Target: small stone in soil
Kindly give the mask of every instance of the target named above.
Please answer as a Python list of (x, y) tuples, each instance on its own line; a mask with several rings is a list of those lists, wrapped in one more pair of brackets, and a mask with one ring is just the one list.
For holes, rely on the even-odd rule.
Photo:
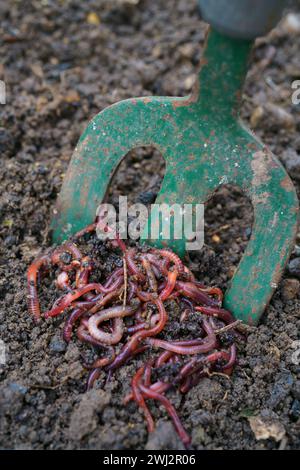
[(62, 338), (55, 336), (51, 339), (49, 346), (49, 349), (51, 353), (62, 353), (66, 351), (67, 346), (65, 342)]
[(8, 236), (4, 239), (4, 245), (8, 247), (11, 247), (16, 244), (17, 240), (16, 236), (10, 235)]
[(291, 148), (289, 148), (282, 153), (281, 159), (284, 165), (289, 172), (290, 175), (296, 179), (300, 180), (300, 156), (297, 152), (297, 151)]
[(291, 260), (288, 265), (288, 270), (289, 274), (296, 277), (300, 279), (300, 258), (295, 258)]
[(296, 399), (300, 401), (300, 380), (298, 380), (294, 382), (292, 389), (292, 396)]
[(290, 415), (293, 420), (293, 421), (297, 421), (300, 417), (300, 401), (296, 399), (296, 400), (293, 401), (292, 406), (290, 411)]
[(14, 392), (19, 393), (23, 395), (25, 395), (27, 392), (28, 390), (29, 389), (21, 384), (15, 382), (11, 382), (9, 385), (9, 388)]
[(288, 371), (282, 371), (276, 378), (275, 383), (271, 392), (270, 398), (268, 402), (268, 404), (271, 408), (275, 408), (289, 393), (293, 385), (293, 378), (292, 374)]
[(154, 203), (154, 202), (156, 198), (157, 194), (151, 191), (147, 191), (140, 193), (140, 194), (138, 198), (139, 202), (140, 202), (143, 204), (150, 204)]

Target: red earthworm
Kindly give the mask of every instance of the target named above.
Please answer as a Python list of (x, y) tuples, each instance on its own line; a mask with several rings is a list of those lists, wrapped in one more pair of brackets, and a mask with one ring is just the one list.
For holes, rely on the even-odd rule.
[(188, 299), (184, 297), (181, 297), (180, 301), (185, 304), (187, 305), (187, 307), (181, 314), (180, 318), (180, 322), (183, 322), (187, 320), (190, 314), (195, 312), (194, 304)]
[(227, 351), (224, 355), (224, 359), (227, 359), (227, 363), (222, 366), (217, 365), (217, 369), (220, 370), (224, 371), (232, 368), (234, 365), (236, 361), (237, 352), (235, 343), (230, 346), (230, 353), (227, 353)]
[(235, 321), (234, 317), (232, 315), (229, 311), (222, 308), (214, 307), (207, 307), (205, 306), (201, 307), (197, 306), (196, 305), (195, 310), (199, 311), (204, 314), (216, 317), (223, 321), (227, 324), (229, 324)]
[(97, 225), (97, 222), (92, 222), (94, 223), (90, 224), (81, 230), (77, 231), (73, 237), (75, 239), (77, 239), (81, 237), (87, 233), (89, 233), (95, 230)]
[(80, 267), (80, 261), (76, 259), (74, 260), (73, 260), (68, 264), (59, 263), (58, 266), (65, 271), (77, 271)]
[(164, 262), (169, 260), (161, 261), (155, 256), (155, 255), (151, 253), (148, 253), (145, 255), (150, 262), (154, 271), (157, 270), (156, 274), (155, 272), (157, 278), (161, 277), (162, 274), (167, 274), (168, 270), (166, 264), (168, 263)]
[(170, 262), (171, 260), (167, 257), (165, 257), (162, 261), (162, 266), (163, 272), (167, 272), (168, 271), (170, 266)]
[(104, 286), (106, 288), (108, 288), (115, 279), (115, 278), (119, 278), (119, 277), (123, 276), (124, 271), (122, 266), (122, 268), (118, 268), (115, 270), (113, 272), (109, 277), (105, 283)]
[(103, 287), (100, 283), (92, 283), (85, 286), (72, 293), (72, 292), (68, 293), (60, 303), (59, 305), (53, 308), (45, 313), (45, 318), (54, 317), (60, 314), (64, 310), (73, 302), (88, 292), (93, 291), (104, 293), (110, 293), (115, 287), (120, 285), (120, 279), (115, 281), (116, 285), (111, 287), (107, 289)]
[(176, 270), (174, 271), (169, 271), (168, 273), (168, 277), (167, 284), (160, 294), (159, 295), (159, 296), (161, 300), (165, 300), (169, 297), (173, 290), (175, 286), (178, 274)]
[(123, 253), (125, 253), (127, 249), (127, 248), (123, 240), (120, 238), (118, 232), (116, 235), (116, 238), (112, 240), (110, 240), (113, 247), (119, 247)]
[[(175, 351), (165, 350), (158, 356), (155, 366), (155, 367), (159, 367), (163, 364), (167, 362), (169, 359), (175, 355)], [(174, 346), (193, 346), (198, 345), (202, 341), (200, 337), (197, 339), (182, 341), (170, 342), (168, 343)]]
[(87, 311), (81, 308), (75, 308), (71, 313), (66, 322), (64, 326), (63, 333), (63, 337), (66, 342), (70, 342), (72, 333), (72, 329), (74, 324), (78, 319), (82, 317), (82, 315)]
[[(136, 319), (139, 323), (138, 323), (132, 327), (128, 327), (127, 329), (129, 333), (133, 333), (135, 328), (133, 327), (136, 327), (136, 331), (139, 331), (144, 328), (144, 329), (148, 329), (154, 327), (157, 322), (158, 322), (160, 318), (160, 314), (152, 314), (150, 320), (145, 321), (144, 317), (145, 313), (145, 311), (141, 313), (139, 309), (136, 313), (135, 317)], [(141, 324), (142, 325), (144, 326), (142, 328)]]
[(89, 343), (95, 346), (98, 346), (103, 347), (103, 344), (95, 339), (89, 334), (87, 329), (85, 325), (82, 322), (77, 330), (77, 336), (80, 341)]
[(150, 326), (151, 328), (155, 326), (155, 324), (159, 321), (160, 317), (160, 316), (157, 312), (156, 314), (152, 314), (150, 320)]
[(77, 272), (76, 275), (76, 279), (75, 284), (77, 289), (78, 288), (82, 287), (88, 283), (88, 278), (89, 280), (90, 273), (92, 270), (92, 266), (90, 258), (86, 256), (82, 259), (80, 267)]
[(113, 370), (117, 368), (121, 365), (130, 357), (131, 357), (134, 351), (142, 340), (147, 337), (154, 336), (160, 333), (164, 327), (166, 323), (168, 318), (167, 313), (165, 309), (163, 304), (160, 299), (153, 299), (152, 301), (157, 307), (159, 311), (160, 315), (160, 319), (158, 323), (152, 328), (148, 330), (144, 330), (140, 332), (135, 333), (125, 345), (119, 354), (115, 359), (113, 363), (109, 366), (107, 370)]
[(179, 373), (176, 377), (173, 382), (173, 384), (180, 382), (188, 376), (193, 374), (203, 367), (204, 364), (215, 362), (219, 359), (223, 359), (226, 354), (224, 351), (217, 351), (209, 355), (200, 357), (200, 358), (197, 357), (193, 358), (184, 365), (181, 369)]
[(155, 366), (157, 368), (161, 366), (167, 362), (175, 353), (171, 351), (163, 351), (158, 357), (156, 361)]
[(184, 297), (181, 297), (180, 301), (187, 305), (188, 307), (192, 314), (195, 310), (193, 302), (188, 299)]
[(170, 300), (174, 300), (177, 301), (181, 294), (177, 291), (174, 290), (171, 295), (170, 295), (168, 299)]
[(145, 332), (141, 333), (143, 337), (144, 338), (157, 335), (162, 331), (167, 321), (168, 317), (168, 316), (162, 301), (159, 299), (152, 298), (154, 299), (152, 300), (153, 304), (155, 304), (158, 310), (160, 316), (159, 320), (152, 328)]
[(189, 282), (177, 281), (175, 286), (178, 291), (183, 295), (195, 301), (208, 306), (216, 306), (219, 304), (218, 303), (215, 299), (211, 298), (205, 293), (199, 290), (193, 283)]
[[(134, 317), (135, 319), (138, 323), (142, 323), (145, 322), (145, 309), (142, 313), (141, 307), (139, 307), (135, 313)], [(145, 303), (144, 306), (145, 308)]]
[[(170, 389), (171, 387), (172, 389), (172, 385), (173, 384), (160, 381), (150, 385), (149, 388), (154, 391), (160, 393), (164, 393)], [(132, 392), (129, 392), (124, 398), (123, 402), (126, 404), (130, 401), (133, 400), (133, 396)]]
[(93, 386), (95, 381), (99, 378), (100, 374), (101, 374), (102, 368), (97, 368), (93, 370), (92, 370), (89, 375), (87, 381), (86, 387), (86, 391), (90, 390)]
[(147, 277), (149, 284), (150, 289), (154, 292), (157, 292), (157, 281), (152, 269), (149, 261), (146, 257), (142, 257), (142, 263), (147, 275)]
[(140, 383), (142, 376), (144, 372), (144, 366), (142, 366), (136, 373), (133, 378), (132, 381), (132, 389), (133, 397), (137, 403), (139, 407), (143, 410), (144, 414), (147, 424), (148, 432), (153, 432), (154, 430), (154, 422), (152, 416), (140, 390)]
[[(168, 350), (164, 350), (158, 357), (156, 361), (155, 367), (159, 367), (163, 364), (167, 362), (170, 358), (174, 356), (176, 354), (172, 351)], [(170, 343), (171, 344), (179, 346), (191, 346), (198, 345), (201, 340), (200, 338), (196, 339), (183, 341), (178, 341)]]
[(191, 282), (195, 282), (195, 277), (193, 273), (191, 271), (187, 266), (184, 266), (184, 272), (188, 277), (188, 278)]
[(136, 294), (139, 299), (143, 302), (147, 302), (151, 301), (154, 297), (153, 293), (152, 293), (141, 291), (137, 286), (136, 290)]
[(97, 312), (108, 303), (112, 300), (119, 297), (123, 291), (123, 287), (122, 287), (118, 289), (111, 292), (110, 292), (101, 298), (95, 303), (94, 303), (92, 307), (89, 311), (89, 314), (93, 314)]
[(190, 313), (190, 310), (186, 308), (181, 314), (180, 317), (180, 322), (182, 322), (186, 321)]
[[(160, 294), (165, 287), (166, 287), (167, 283), (167, 279), (165, 279), (159, 283), (158, 287), (158, 291)], [(168, 272), (165, 274), (168, 275)]]
[(206, 319), (203, 319), (202, 324), (202, 326), (207, 335), (211, 335), (214, 334), (214, 329)]
[(58, 305), (54, 306), (50, 311), (45, 312), (45, 318), (53, 317), (58, 315), (63, 311), (73, 302), (88, 292), (95, 290), (99, 292), (103, 292), (103, 288), (100, 284), (96, 283), (92, 283), (85, 286), (79, 289), (74, 292), (71, 292), (65, 295), (61, 300)]
[(180, 438), (186, 447), (190, 444), (191, 440), (189, 436), (186, 432), (180, 420), (174, 407), (171, 403), (165, 396), (146, 387), (141, 384), (139, 387), (142, 392), (147, 398), (156, 400), (160, 402), (165, 408), (172, 420), (175, 428)]
[(149, 360), (144, 367), (143, 380), (145, 386), (148, 387), (151, 385), (151, 371), (153, 364), (153, 359)]
[(203, 340), (201, 337), (196, 338), (187, 340), (186, 340), (168, 341), (169, 344), (181, 346), (195, 346), (201, 344), (202, 344)]
[(130, 249), (125, 252), (125, 258), (127, 263), (128, 269), (132, 275), (135, 275), (142, 281), (146, 280), (144, 275), (140, 270), (136, 264), (134, 260), (135, 249)]
[(217, 287), (197, 287), (203, 292), (205, 292), (210, 295), (216, 295), (218, 299), (219, 302), (222, 303), (223, 297), (223, 292)]
[(123, 276), (118, 276), (120, 277), (116, 277), (113, 282), (109, 285), (109, 287), (102, 286), (102, 292), (107, 294), (114, 291), (120, 287), (122, 285), (123, 281)]
[(207, 286), (201, 282), (197, 280), (193, 281), (195, 285), (199, 288), (206, 288)]
[[(194, 382), (195, 378), (194, 376), (188, 376), (188, 378), (187, 376), (181, 385), (180, 385), (179, 389), (180, 393), (185, 394), (194, 386), (195, 386)], [(204, 374), (203, 377), (205, 376)]]
[(30, 314), (32, 314), (36, 322), (40, 319), (41, 315), (39, 302), (38, 298), (37, 287), (37, 276), (42, 266), (49, 265), (50, 259), (48, 255), (44, 255), (34, 261), (33, 262), (28, 269), (27, 275), (28, 289), (28, 307)]
[(137, 290), (137, 286), (132, 281), (128, 280), (128, 293), (127, 297), (128, 303), (136, 294)]
[(116, 242), (116, 245), (120, 248), (123, 253), (125, 253), (127, 250), (126, 244), (124, 242), (120, 237), (118, 232), (117, 231), (116, 236), (114, 242)]
[(89, 309), (96, 305), (96, 303), (100, 300), (104, 298), (103, 294), (101, 293), (97, 295), (90, 298), (89, 299), (80, 301), (80, 300), (77, 301), (72, 304), (72, 307), (76, 307), (85, 309)]
[(128, 326), (126, 329), (129, 334), (133, 334), (139, 331), (146, 329), (150, 325), (146, 322), (142, 322), (131, 326)]
[[(144, 352), (148, 349), (148, 346), (146, 345), (139, 347), (133, 351), (132, 355), (130, 356), (133, 357), (134, 357)], [(108, 377), (110, 377), (112, 373), (112, 371), (110, 370), (108, 370)], [(127, 358), (124, 363), (126, 363), (129, 358)]]
[[(150, 344), (154, 341), (162, 341), (172, 346), (172, 349), (167, 349), (167, 351), (170, 351), (175, 352), (177, 351), (173, 351), (173, 346), (178, 347), (187, 347), (194, 346), (203, 345), (203, 340), (200, 336), (199, 338), (189, 340), (173, 341), (174, 342), (169, 341), (169, 342), (152, 338), (150, 338), (146, 341)], [(208, 336), (203, 339), (205, 339), (215, 336), (214, 331), (207, 321), (203, 319), (203, 328)]]
[(70, 280), (68, 275), (66, 271), (62, 271), (58, 276), (56, 280), (56, 285), (58, 289), (65, 290), (70, 290)]
[(111, 346), (105, 346), (108, 352), (108, 355), (104, 357), (99, 358), (94, 361), (92, 365), (84, 364), (84, 367), (87, 369), (97, 369), (102, 368), (109, 364), (114, 360), (115, 356), (115, 351), (113, 347)]
[(213, 363), (219, 360), (223, 359), (228, 360), (229, 358), (229, 354), (225, 351), (215, 351), (215, 352), (208, 355), (204, 358), (204, 361), (207, 363)]
[(79, 261), (83, 258), (81, 252), (75, 244), (71, 242), (67, 242), (62, 245), (54, 250), (51, 256), (51, 262), (54, 264), (62, 265), (65, 270), (67, 265), (68, 266), (72, 263), (64, 263), (62, 259), (62, 255), (65, 253), (69, 253), (71, 256), (73, 261)]
[[(102, 218), (100, 214), (97, 218), (96, 227), (96, 234), (98, 229), (99, 229), (103, 232), (108, 232), (112, 233), (113, 231), (113, 229), (107, 224), (102, 220), (104, 215), (103, 213)], [(119, 233), (116, 233), (115, 238), (112, 240), (110, 241), (116, 242), (116, 243), (123, 252), (126, 252), (127, 249), (125, 244), (123, 240), (121, 239), (120, 238)]]
[[(57, 298), (53, 304), (52, 308), (55, 308), (60, 305), (61, 301), (62, 302), (66, 295), (66, 293), (63, 294), (59, 297)], [(73, 292), (73, 290), (68, 291), (71, 292)]]
[(142, 339), (146, 338), (150, 336), (155, 336), (159, 334), (163, 329), (168, 319), (168, 316), (166, 311), (164, 305), (160, 299), (153, 299), (151, 303), (155, 304), (158, 310), (159, 314), (159, 319), (156, 324), (152, 326), (153, 327), (148, 330), (146, 330), (136, 335), (138, 336), (142, 336)]
[(159, 254), (158, 255), (168, 259), (169, 260), (173, 263), (174, 263), (177, 269), (178, 273), (183, 273), (184, 271), (184, 266), (182, 261), (179, 257), (178, 255), (177, 255), (173, 252), (166, 249), (162, 249), (158, 250), (155, 250), (155, 253)]
[[(134, 357), (144, 352), (148, 349), (148, 346), (144, 345), (146, 346), (142, 346), (134, 350), (131, 356), (132, 357)], [(108, 370), (108, 376), (109, 380), (112, 374), (112, 370)], [(127, 358), (124, 363), (126, 363), (129, 358)]]
[(198, 369), (203, 366), (204, 357), (203, 356), (199, 358), (198, 357), (194, 357), (187, 362), (183, 366), (176, 377), (175, 378), (173, 382), (173, 384), (180, 382), (188, 376), (192, 374)]
[(161, 275), (161, 272), (155, 264), (151, 263), (151, 268), (154, 274), (156, 279), (160, 279)]
[(149, 347), (146, 345), (142, 345), (144, 346), (141, 346), (134, 351), (133, 356), (135, 356), (142, 353), (142, 352), (146, 352), (144, 351), (148, 350)]
[(214, 331), (218, 329), (218, 326), (216, 325), (215, 321), (214, 321), (216, 317), (214, 317), (210, 316), (209, 319), (208, 318), (209, 323)]
[(122, 238), (121, 240), (118, 233), (116, 236), (116, 241), (119, 247), (123, 253), (125, 253), (127, 249), (126, 245), (123, 241)]
[(208, 375), (206, 371), (201, 371), (196, 374), (189, 376), (185, 379), (184, 383), (180, 386), (179, 390), (182, 394), (186, 394), (190, 389), (197, 385), (202, 378)]
[(114, 281), (110, 284), (110, 286), (106, 288), (104, 286), (103, 289), (104, 293), (108, 293), (112, 292), (117, 289), (122, 285), (123, 281), (123, 276), (117, 276)]
[[(89, 318), (88, 323), (88, 329), (91, 336), (102, 343), (110, 345), (118, 343), (121, 339), (123, 335), (124, 331), (124, 326), (123, 317), (132, 315), (138, 307), (138, 305), (134, 306), (117, 306), (105, 309), (95, 314)], [(99, 328), (100, 323), (112, 319), (113, 319), (113, 333), (107, 333), (100, 329)]]
[(190, 389), (192, 380), (192, 376), (187, 376), (189, 377), (186, 377), (181, 385), (180, 384), (179, 391), (183, 394), (185, 394)]
[(175, 343), (171, 343), (167, 341), (155, 338), (151, 338), (147, 339), (147, 344), (150, 344), (152, 347), (165, 349), (166, 350), (171, 351), (177, 354), (186, 355), (205, 353), (210, 351), (217, 345), (216, 336), (213, 334), (199, 341), (200, 344), (190, 345), (180, 345)]

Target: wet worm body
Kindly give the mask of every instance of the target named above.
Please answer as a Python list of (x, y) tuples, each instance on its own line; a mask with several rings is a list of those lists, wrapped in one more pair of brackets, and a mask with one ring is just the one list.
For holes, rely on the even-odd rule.
[[(119, 343), (123, 335), (124, 330), (124, 326), (123, 317), (132, 315), (138, 307), (138, 305), (134, 307), (126, 306), (128, 307), (119, 306), (108, 308), (97, 313), (93, 315), (89, 318), (88, 325), (88, 329), (91, 336), (99, 341), (104, 344), (111, 345)], [(107, 321), (113, 319), (113, 324), (111, 333), (106, 332), (98, 328), (102, 322)]]
[[(131, 381), (131, 392), (124, 398), (124, 404), (133, 400), (143, 412), (149, 433), (155, 429), (155, 422), (150, 410), (151, 400), (160, 403), (169, 415), (182, 442), (188, 447), (191, 440), (167, 394), (169, 390), (176, 388), (183, 394), (188, 393), (204, 377), (209, 377), (212, 373), (231, 374), (238, 358), (235, 340), (243, 338), (231, 313), (222, 307), (223, 294), (220, 288), (207, 286), (195, 279), (194, 275), (176, 254), (168, 249), (140, 248), (127, 248), (126, 243), (117, 236), (114, 240), (109, 240), (108, 245), (121, 252), (122, 267), (117, 267), (99, 282), (94, 268), (96, 259), (82, 253), (77, 244), (80, 237), (91, 237), (97, 226), (108, 232), (113, 231), (98, 218), (96, 222), (82, 230), (69, 241), (40, 257), (31, 264), (27, 272), (28, 294), (28, 309), (34, 320), (47, 319), (59, 316), (64, 319), (63, 337), (66, 342), (79, 341), (92, 348), (97, 357), (83, 366), (89, 370), (86, 388), (90, 389), (105, 376), (109, 378), (123, 365), (146, 352), (148, 360), (138, 368)], [(57, 275), (55, 285), (60, 294), (47, 312), (41, 312), (38, 294), (38, 284), (41, 273), (49, 271), (53, 266)], [(176, 330), (172, 331), (174, 316), (182, 331), (186, 331), (190, 321), (197, 322), (196, 335), (186, 334), (183, 338), (176, 336)], [(174, 371), (170, 375), (167, 370)]]
[(212, 350), (217, 344), (215, 335), (211, 335), (210, 337), (207, 337), (203, 340), (199, 340), (198, 344), (191, 345), (187, 344), (188, 345), (180, 344), (180, 345), (157, 339), (147, 339), (147, 343), (156, 348), (161, 348), (174, 353), (182, 355), (192, 355), (202, 353), (206, 353)]
[(50, 259), (48, 255), (44, 255), (32, 263), (29, 268), (27, 272), (28, 294), (28, 310), (33, 316), (36, 322), (39, 320), (41, 316), (40, 307), (37, 290), (37, 279), (40, 269), (45, 266), (49, 265)]
[(176, 284), (176, 280), (178, 275), (177, 271), (169, 271), (168, 274), (167, 284), (166, 285), (162, 291), (159, 296), (161, 300), (165, 300), (170, 296), (174, 289)]

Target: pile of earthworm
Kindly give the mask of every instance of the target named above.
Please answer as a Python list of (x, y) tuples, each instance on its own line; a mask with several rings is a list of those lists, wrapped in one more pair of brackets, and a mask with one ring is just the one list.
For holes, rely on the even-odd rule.
[[(148, 399), (154, 400), (163, 405), (170, 416), (177, 432), (184, 444), (188, 447), (190, 438), (184, 428), (174, 407), (166, 396), (168, 390), (176, 388), (184, 395), (203, 378), (215, 374), (231, 375), (236, 359), (235, 339), (241, 334), (237, 331), (237, 324), (230, 312), (222, 308), (222, 291), (215, 287), (207, 287), (197, 281), (192, 273), (175, 253), (167, 249), (127, 247), (121, 239), (117, 238), (109, 243), (120, 248), (123, 259), (123, 266), (114, 270), (103, 283), (89, 281), (93, 268), (93, 260), (82, 254), (76, 243), (77, 239), (95, 228), (94, 224), (74, 236), (72, 241), (67, 242), (35, 260), (28, 269), (29, 310), (37, 322), (41, 317), (50, 318), (66, 313), (67, 319), (64, 326), (63, 335), (66, 342), (70, 342), (75, 330), (78, 339), (95, 347), (99, 357), (92, 365), (87, 384), (89, 390), (103, 369), (109, 376), (135, 356), (146, 357), (144, 364), (138, 369), (131, 382), (132, 391), (125, 399), (125, 403), (134, 400), (144, 413), (149, 433), (154, 430), (154, 421), (148, 405)], [(189, 316), (198, 317), (200, 334), (196, 338), (169, 340), (164, 339), (164, 331), (169, 317), (165, 302), (171, 299), (178, 304), (180, 323), (189, 322)], [(53, 267), (57, 270), (56, 287), (63, 292), (49, 310), (41, 314), (37, 290), (40, 273)], [(158, 372), (167, 365), (176, 365), (176, 374), (172, 378), (162, 377)], [(226, 333), (230, 330), (230, 342)], [(224, 335), (228, 339), (223, 341)]]

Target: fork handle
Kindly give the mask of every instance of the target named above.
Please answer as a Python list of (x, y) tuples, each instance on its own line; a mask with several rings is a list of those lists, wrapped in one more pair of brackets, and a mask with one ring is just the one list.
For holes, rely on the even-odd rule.
[(219, 32), (229, 36), (244, 39), (255, 39), (256, 37), (263, 36), (269, 32), (277, 23), (280, 19), (283, 11), (287, 4), (287, 0), (198, 0), (201, 15), (203, 19)]

